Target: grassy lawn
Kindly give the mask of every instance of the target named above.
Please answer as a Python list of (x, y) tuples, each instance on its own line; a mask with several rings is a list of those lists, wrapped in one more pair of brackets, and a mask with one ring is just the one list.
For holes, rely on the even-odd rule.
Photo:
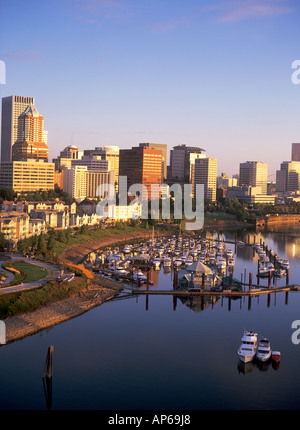
[(205, 218), (208, 219), (225, 220), (236, 220), (236, 215), (228, 213), (217, 212), (213, 212), (211, 213), (207, 212), (206, 214), (205, 212)]
[(15, 279), (9, 285), (14, 285), (20, 283), (20, 282), (27, 283), (33, 282), (41, 279), (47, 276), (48, 272), (47, 270), (39, 266), (22, 261), (13, 262), (5, 263), (4, 267), (8, 270), (11, 268), (17, 271), (15, 274)]

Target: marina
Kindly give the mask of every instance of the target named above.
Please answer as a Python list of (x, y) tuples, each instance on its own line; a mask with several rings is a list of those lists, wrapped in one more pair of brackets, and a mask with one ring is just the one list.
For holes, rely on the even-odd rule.
[[(154, 238), (142, 242), (131, 244), (127, 244), (122, 248), (118, 247), (101, 250), (89, 256), (86, 262), (86, 267), (93, 270), (101, 277), (114, 279), (121, 283), (125, 289), (131, 288), (133, 294), (159, 294), (182, 295), (206, 294), (231, 295), (256, 295), (297, 289), (298, 285), (289, 285), (289, 261), (280, 257), (265, 245), (262, 241), (250, 243), (248, 236), (248, 242), (238, 241), (235, 235), (235, 241), (226, 241), (218, 235), (212, 238), (184, 238), (180, 235), (169, 238), (164, 237)], [(256, 276), (257, 282), (253, 283), (253, 275), (250, 271), (248, 282), (245, 275), (241, 274), (241, 280), (234, 277), (235, 263), (235, 256), (238, 247), (246, 247), (250, 247), (257, 256), (258, 263)], [(148, 287), (152, 285), (149, 275), (151, 270), (159, 271), (162, 267), (164, 271), (173, 271), (173, 285), (171, 290), (154, 290)], [(274, 279), (285, 278), (285, 285), (274, 286)], [(269, 281), (266, 286), (261, 286), (260, 278), (265, 278)], [(146, 289), (139, 288), (146, 285)], [(234, 250), (230, 246), (234, 245)]]
[[(286, 287), (287, 279), (273, 276), (270, 290), (268, 286), (269, 278), (259, 277), (259, 291), (269, 293), (249, 294), (249, 275), (256, 277), (260, 258), (254, 245), (261, 240), (281, 258), (289, 261), (289, 285), (296, 285), (299, 277), (298, 229), (294, 228), (262, 234), (254, 240), (253, 231), (248, 242), (248, 231), (238, 233), (238, 241), (244, 242), (235, 248), (235, 233), (225, 231), (222, 240), (227, 248), (231, 248), (235, 262), (231, 284), (242, 281), (242, 291), (229, 291), (229, 270), (222, 273), (223, 291), (211, 291), (208, 286), (199, 292), (189, 292), (187, 287), (178, 288), (187, 268), (199, 263), (198, 253), (192, 264), (174, 270), (174, 266), (150, 265), (152, 259), (135, 259), (135, 264), (124, 265), (125, 270), (139, 270), (146, 278), (141, 282), (116, 276), (113, 271), (110, 275), (95, 271), (96, 277), (104, 276), (107, 283), (124, 286), (123, 290), (108, 302), (68, 321), (0, 348), (1, 378), (0, 400), (2, 409), (47, 409), (77, 409), (100, 410), (117, 409), (221, 410), (254, 409), (285, 410), (298, 409), (300, 396), (300, 376), (298, 370), (300, 355), (299, 345), (292, 342), (292, 322), (299, 320), (300, 296), (296, 289), (281, 293)], [(257, 343), (264, 337), (269, 338), (272, 354), (268, 360), (262, 361), (256, 357), (245, 363), (237, 355), (245, 327), (257, 334)], [(54, 347), (53, 378), (43, 378), (45, 356), (50, 344)], [(85, 262), (87, 266), (104, 252), (109, 251), (114, 255), (123, 250), (125, 244), (116, 248), (99, 250)], [(147, 255), (150, 249), (146, 249), (148, 240), (137, 241), (136, 256)], [(133, 247), (127, 247), (124, 258), (113, 257), (112, 261), (125, 261), (130, 258)], [(170, 259), (180, 254), (175, 246), (174, 255), (168, 254)], [(213, 266), (209, 269), (218, 275), (218, 268)], [(257, 289), (256, 282), (251, 285), (253, 293)]]

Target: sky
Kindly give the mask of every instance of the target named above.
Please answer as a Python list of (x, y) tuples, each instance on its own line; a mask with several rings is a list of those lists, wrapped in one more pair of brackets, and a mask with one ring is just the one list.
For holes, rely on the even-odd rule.
[(5, 84), (0, 85), (0, 98), (15, 95), (34, 97), (37, 109), (44, 116), (45, 128), (48, 132), (49, 162), (71, 143), (82, 150), (105, 145), (116, 145), (122, 148), (130, 148), (142, 142), (166, 143), (169, 150), (180, 144), (204, 148), (208, 157), (217, 159), (218, 173), (224, 172), (230, 176), (239, 172), (239, 163), (247, 161), (261, 161), (269, 164), (269, 179), (273, 181), (281, 162), (291, 160), (291, 142), (300, 142), (300, 86), (292, 82), (293, 63), (300, 58), (300, 0), (47, 0), (0, 0), (0, 60), (5, 63), (6, 73)]

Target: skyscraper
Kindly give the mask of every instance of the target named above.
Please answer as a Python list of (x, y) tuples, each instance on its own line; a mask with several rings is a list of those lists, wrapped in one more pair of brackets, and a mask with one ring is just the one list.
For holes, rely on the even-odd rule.
[(117, 146), (104, 146), (102, 147), (96, 147), (95, 149), (91, 150), (84, 150), (84, 156), (92, 156), (100, 158), (102, 160), (107, 160), (108, 162), (108, 170), (114, 172), (115, 184), (116, 191), (118, 191), (119, 175), (119, 147)]
[(292, 146), (292, 154), (291, 161), (300, 161), (300, 143), (293, 143)]
[(31, 102), (21, 114), (18, 119), (18, 128), (17, 141), (13, 144), (12, 151), (12, 161), (20, 161), (30, 159), (34, 159), (48, 161), (48, 154), (47, 135), (44, 129), (44, 119), (42, 115), (40, 115), (35, 106)]
[(146, 146), (140, 146), (138, 147), (134, 147), (130, 149), (120, 149), (120, 168), (119, 175), (127, 177), (127, 184), (128, 190), (132, 185), (139, 184), (144, 185), (147, 189), (147, 194), (142, 192), (141, 199), (143, 200), (160, 198), (160, 187), (158, 187), (156, 191), (151, 185), (161, 186), (162, 158), (162, 151), (160, 150), (152, 149)]
[(286, 161), (281, 164), (280, 169), (276, 173), (276, 192), (283, 192), (296, 191), (300, 190), (300, 161)]
[(167, 144), (153, 143), (145, 142), (147, 143), (140, 143), (139, 146), (141, 147), (145, 146), (150, 148), (153, 149), (161, 150), (162, 152), (162, 181), (164, 181), (167, 177)]
[(1, 161), (12, 161), (12, 147), (17, 140), (18, 130), (18, 117), (22, 114), (29, 104), (34, 104), (35, 100), (31, 97), (16, 96), (15, 95), (2, 98), (2, 114), (1, 141)]
[(197, 158), (204, 158), (207, 156), (203, 153), (205, 150), (199, 147), (190, 147), (183, 144), (174, 147), (170, 152), (170, 175), (172, 180), (188, 184), (193, 182), (193, 172), (195, 160)]
[(194, 165), (194, 181), (193, 185), (194, 191), (194, 196), (196, 196), (196, 184), (204, 184), (204, 198), (211, 199), (209, 200), (216, 201), (216, 193), (217, 171), (217, 160), (210, 158), (196, 158)]
[(267, 194), (267, 185), (268, 169), (268, 165), (264, 163), (256, 161), (248, 161), (244, 163), (240, 163), (239, 182), (239, 186), (244, 185), (254, 187), (261, 187), (261, 194)]

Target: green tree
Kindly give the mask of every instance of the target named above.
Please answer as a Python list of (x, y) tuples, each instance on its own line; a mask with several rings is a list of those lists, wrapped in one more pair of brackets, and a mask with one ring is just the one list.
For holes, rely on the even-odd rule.
[(7, 244), (7, 242), (5, 238), (3, 233), (0, 233), (0, 250), (3, 251)]
[(42, 233), (41, 233), (38, 238), (37, 248), (37, 252), (40, 254), (45, 255), (47, 248), (44, 234)]

